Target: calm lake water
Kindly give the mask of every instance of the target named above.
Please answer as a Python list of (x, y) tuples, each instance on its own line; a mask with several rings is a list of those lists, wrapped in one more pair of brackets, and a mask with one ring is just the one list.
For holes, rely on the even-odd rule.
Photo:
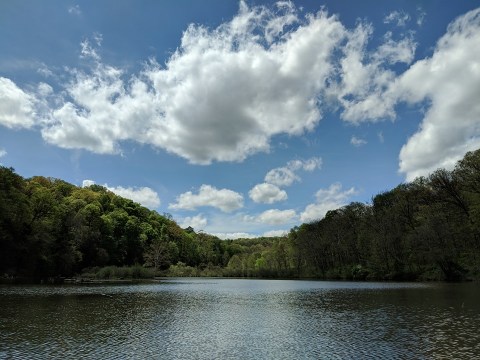
[(186, 279), (182, 278), (147, 284), (120, 285), (0, 286), (0, 358), (117, 359), (314, 359), (461, 359), (480, 358), (480, 284), (437, 284), (373, 283), (275, 280), (209, 279)]

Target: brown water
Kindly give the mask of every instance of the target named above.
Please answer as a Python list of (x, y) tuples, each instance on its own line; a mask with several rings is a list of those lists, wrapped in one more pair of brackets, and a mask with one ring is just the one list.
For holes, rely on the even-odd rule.
[(66, 359), (321, 359), (469, 359), (480, 358), (480, 284), (435, 284), (365, 283), (273, 280), (207, 279), (171, 279), (158, 283), (131, 285), (0, 286), (0, 359)]

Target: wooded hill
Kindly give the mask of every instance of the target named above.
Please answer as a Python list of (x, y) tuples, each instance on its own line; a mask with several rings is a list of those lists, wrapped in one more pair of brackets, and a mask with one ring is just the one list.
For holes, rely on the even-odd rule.
[(466, 154), (452, 171), (440, 169), (426, 178), (422, 177), (375, 196), (370, 204), (352, 203), (337, 210), (329, 211), (323, 219), (293, 228), (286, 237), (225, 240), (189, 228), (183, 229), (167, 214), (161, 215), (127, 199), (118, 196), (99, 185), (81, 188), (58, 179), (39, 177), (24, 179), (10, 168), (0, 167), (0, 277), (39, 279), (58, 277), (69, 277), (86, 272), (94, 276), (108, 277), (117, 269), (127, 266), (150, 270), (148, 274), (167, 275), (214, 276), (307, 277), (336, 279), (421, 280), (459, 280), (480, 278), (480, 150)]

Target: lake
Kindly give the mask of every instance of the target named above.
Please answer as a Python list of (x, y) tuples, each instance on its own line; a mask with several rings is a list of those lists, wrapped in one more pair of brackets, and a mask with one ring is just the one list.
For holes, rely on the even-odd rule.
[(328, 282), (324, 281), (179, 278), (152, 283), (133, 284), (34, 286), (0, 286), (0, 358), (57, 359), (351, 359), (467, 359), (480, 357), (480, 284)]

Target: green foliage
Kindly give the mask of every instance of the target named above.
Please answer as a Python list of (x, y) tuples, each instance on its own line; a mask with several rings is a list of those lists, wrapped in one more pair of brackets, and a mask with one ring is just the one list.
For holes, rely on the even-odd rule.
[[(79, 273), (81, 269), (100, 267), (107, 269), (99, 277), (107, 277), (108, 272), (115, 268), (115, 277), (136, 277), (135, 272), (146, 272), (143, 268), (134, 265), (146, 263), (148, 252), (156, 243), (161, 242), (164, 250), (162, 260), (157, 267), (168, 267), (171, 261), (184, 261), (191, 254), (180, 254), (179, 248), (187, 235), (175, 222), (147, 209), (132, 201), (119, 197), (103, 187), (94, 185), (87, 188), (80, 188), (60, 180), (36, 176), (30, 179), (25, 179), (16, 174), (12, 168), (0, 167), (0, 276), (35, 279), (39, 280), (54, 277), (69, 277)], [(132, 273), (122, 274), (125, 265)]]
[(195, 277), (199, 276), (199, 271), (196, 267), (189, 266), (182, 262), (179, 262), (175, 265), (171, 265), (168, 270), (167, 274), (168, 276), (177, 277)]
[(422, 178), (376, 195), (371, 204), (353, 203), (327, 213), (323, 219), (295, 227), (285, 237), (227, 240), (223, 241), (214, 236), (202, 232), (196, 233), (193, 228), (181, 229), (168, 214), (161, 215), (127, 199), (121, 198), (103, 187), (96, 185), (80, 188), (60, 180), (38, 176), (28, 179), (22, 178), (10, 168), (0, 167), (0, 276), (7, 278), (23, 277), (39, 279), (74, 276), (86, 268), (91, 269), (81, 275), (98, 279), (152, 277), (154, 273), (172, 276), (297, 277), (366, 280), (459, 280), (480, 278), (480, 150), (466, 154), (453, 171), (439, 169), (427, 178)]
[(150, 279), (154, 277), (154, 273), (152, 269), (149, 269), (137, 264), (136, 265), (119, 267), (115, 266), (108, 266), (99, 268), (97, 267), (85, 270), (81, 276), (84, 278), (96, 279), (101, 280), (112, 280), (135, 279)]

